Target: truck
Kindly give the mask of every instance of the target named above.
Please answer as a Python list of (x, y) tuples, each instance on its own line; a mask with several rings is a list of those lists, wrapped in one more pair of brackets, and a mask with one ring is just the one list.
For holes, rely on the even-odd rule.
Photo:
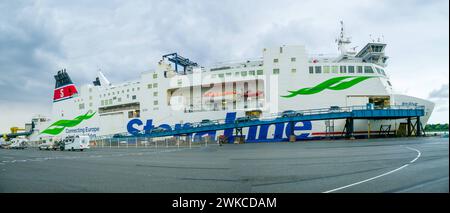
[(82, 151), (90, 148), (89, 145), (90, 140), (89, 136), (86, 136), (82, 135), (80, 136), (68, 136), (63, 139), (60, 144), (60, 149), (61, 151), (68, 150), (73, 151), (78, 150)]

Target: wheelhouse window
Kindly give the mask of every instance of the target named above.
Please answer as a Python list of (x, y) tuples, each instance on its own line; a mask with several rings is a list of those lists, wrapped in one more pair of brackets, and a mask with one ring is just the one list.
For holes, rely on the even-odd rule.
[(374, 73), (374, 71), (372, 67), (370, 66), (364, 66), (364, 73)]
[(310, 66), (309, 69), (309, 73), (312, 74), (314, 73), (314, 67)]
[(357, 73), (363, 73), (363, 67), (361, 66), (357, 66)]
[(347, 72), (346, 67), (347, 66), (340, 66), (340, 73), (346, 73)]
[(257, 70), (257, 75), (263, 75), (263, 70)]
[(330, 66), (323, 66), (323, 72), (326, 73), (330, 73)]
[(279, 74), (280, 72), (280, 70), (278, 69), (273, 69), (273, 74)]
[(377, 73), (381, 75), (381, 72), (379, 68), (377, 67), (375, 67), (375, 68), (377, 72)]
[(353, 66), (348, 66), (348, 73), (354, 73), (355, 71), (355, 67)]
[(317, 74), (322, 73), (322, 69), (321, 68), (323, 67), (319, 66), (315, 66), (315, 73)]
[(338, 68), (340, 67), (336, 66), (331, 66), (331, 72), (334, 73), (338, 73)]

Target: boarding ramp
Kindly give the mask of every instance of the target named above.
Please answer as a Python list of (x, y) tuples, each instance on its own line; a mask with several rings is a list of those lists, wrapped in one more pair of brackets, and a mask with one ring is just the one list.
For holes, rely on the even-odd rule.
[[(373, 106), (368, 105), (366, 106), (358, 106), (326, 108), (305, 110), (294, 111), (294, 116), (285, 116), (281, 113), (273, 114), (262, 119), (255, 119), (242, 122), (238, 122), (228, 123), (223, 120), (215, 120), (206, 125), (202, 123), (192, 123), (191, 125), (182, 127), (173, 125), (171, 129), (159, 131), (153, 131), (136, 134), (132, 136), (124, 136), (124, 138), (144, 137), (147, 138), (157, 138), (175, 136), (186, 136), (196, 133), (200, 133), (221, 130), (233, 129), (242, 136), (242, 128), (264, 125), (268, 125), (280, 123), (291, 123), (291, 135), (293, 135), (294, 129), (294, 122), (305, 121), (328, 120), (346, 119), (345, 130), (345, 137), (349, 138), (353, 138), (353, 122), (357, 119), (377, 120), (390, 119), (407, 119), (408, 123), (408, 135), (412, 135), (412, 127), (414, 127), (416, 135), (418, 136), (422, 135), (422, 126), (419, 118), (424, 115), (425, 110), (424, 106), (389, 106), (381, 108), (373, 108)], [(416, 123), (414, 124), (410, 121), (414, 118), (416, 119)]]

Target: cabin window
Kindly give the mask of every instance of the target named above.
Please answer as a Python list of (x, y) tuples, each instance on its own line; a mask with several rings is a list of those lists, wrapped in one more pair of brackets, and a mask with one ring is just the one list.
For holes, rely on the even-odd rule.
[(363, 70), (362, 66), (357, 66), (357, 73), (362, 73), (363, 71)]
[(296, 62), (296, 58), (294, 56), (292, 59), (291, 57), (291, 62)]
[(257, 75), (263, 75), (263, 70), (257, 70)]
[(243, 77), (247, 76), (247, 71), (242, 71), (241, 74), (242, 78)]
[(235, 76), (239, 76), (240, 74), (240, 72), (235, 72)]
[(153, 83), (153, 88), (157, 88), (158, 84), (159, 83)]
[(81, 110), (85, 108), (84, 103), (80, 104), (79, 105), (79, 109)]
[(347, 66), (340, 66), (340, 73), (346, 73), (347, 72), (346, 67)]
[(292, 74), (293, 73), (296, 73), (296, 69), (294, 68), (295, 69), (291, 69)]
[(280, 72), (281, 71), (277, 68), (278, 69), (273, 69), (273, 73), (274, 75), (278, 75)]
[(226, 73), (227, 78), (228, 77), (232, 76), (232, 73)]
[(101, 100), (101, 106), (104, 106), (104, 100)]
[(109, 99), (109, 105), (112, 105), (112, 99)]
[(159, 96), (158, 95), (158, 92), (154, 92), (153, 95), (155, 97)]
[(135, 88), (132, 88), (132, 91), (135, 91)]
[(218, 74), (219, 79), (220, 78), (224, 78), (224, 74)]
[(354, 67), (355, 68), (356, 67), (352, 66), (348, 66), (348, 73), (354, 73), (355, 71)]
[(280, 61), (277, 59), (273, 59), (274, 64), (275, 63), (278, 63)]
[(92, 107), (94, 105), (91, 103), (89, 103), (89, 107)]
[(252, 70), (247, 73), (251, 76), (254, 76), (255, 75), (255, 71), (253, 70)]
[(152, 84), (148, 84), (147, 86), (149, 90), (150, 89), (152, 88)]
[(323, 66), (323, 72), (326, 73), (330, 73), (330, 66)]
[(374, 73), (373, 68), (370, 66), (365, 66), (364, 69), (364, 73)]
[(138, 92), (140, 89), (140, 87), (137, 87)]
[(118, 99), (118, 102), (122, 102), (120, 101), (122, 100), (120, 96)]
[(337, 66), (331, 66), (331, 72), (334, 73), (338, 73), (338, 71), (339, 67)]
[(135, 100), (136, 99), (136, 95), (133, 95), (132, 98), (132, 100)]
[(314, 67), (310, 66), (309, 67), (309, 73), (312, 74), (314, 73)]
[(212, 74), (211, 77), (212, 79), (213, 77), (213, 79), (217, 77), (217, 75), (216, 74)]
[(157, 73), (154, 73), (153, 75), (153, 79), (156, 79), (157, 77)]
[(154, 102), (154, 105), (158, 105), (158, 101), (156, 99)]
[(320, 66), (315, 66), (315, 73), (322, 73), (322, 67)]

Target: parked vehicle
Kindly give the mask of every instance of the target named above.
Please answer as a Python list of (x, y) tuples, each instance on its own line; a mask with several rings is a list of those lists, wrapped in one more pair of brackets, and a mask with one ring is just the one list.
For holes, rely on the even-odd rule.
[(119, 134), (115, 134), (114, 133), (113, 138), (120, 138), (125, 137), (128, 135), (124, 133), (117, 133)]
[(82, 151), (85, 149), (89, 149), (89, 143), (90, 139), (89, 136), (69, 136), (65, 138), (64, 138), (61, 144), (60, 145), (60, 149), (61, 151), (66, 150), (75, 151), (73, 150), (78, 150)]
[(11, 144), (5, 148), (14, 149), (23, 149), (27, 148), (27, 144), (28, 140), (24, 138), (15, 138), (11, 140)]
[(303, 113), (292, 110), (285, 110), (287, 111), (283, 111), (281, 114), (281, 117), (285, 118), (286, 117), (293, 117), (302, 116), (303, 114)]
[(156, 133), (158, 132), (162, 132), (166, 130), (165, 128), (157, 127), (155, 128), (154, 128), (150, 131)]
[(216, 123), (208, 119), (203, 119), (199, 124), (199, 126), (208, 126), (216, 124)]
[(243, 116), (245, 117), (240, 117), (235, 120), (235, 123), (239, 123), (253, 121), (259, 119), (255, 116)]
[(341, 108), (338, 106), (330, 106), (329, 111), (332, 112), (336, 112), (340, 111)]
[(39, 145), (39, 150), (56, 150), (60, 148), (60, 144), (57, 142), (47, 141), (49, 142), (45, 142)]

